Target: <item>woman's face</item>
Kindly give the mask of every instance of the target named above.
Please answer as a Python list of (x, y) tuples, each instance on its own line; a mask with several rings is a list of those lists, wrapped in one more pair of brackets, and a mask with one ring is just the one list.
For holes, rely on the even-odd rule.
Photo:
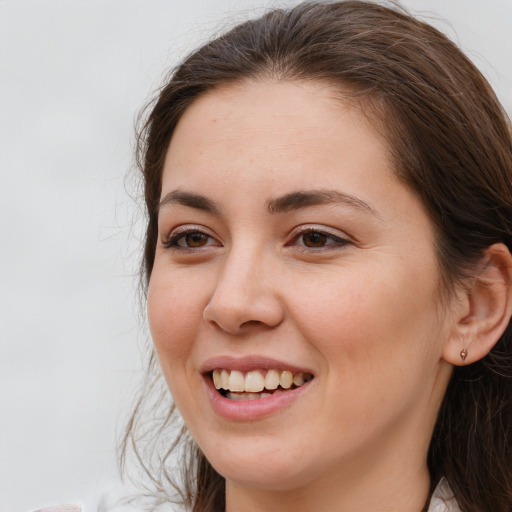
[(235, 484), (270, 489), (289, 489), (325, 478), (386, 471), (386, 465), (421, 471), (437, 410), (451, 371), (440, 355), (450, 332), (450, 314), (439, 315), (438, 273), (431, 224), (419, 200), (394, 175), (386, 144), (357, 109), (340, 100), (332, 89), (323, 83), (268, 82), (229, 85), (204, 94), (187, 109), (173, 136), (164, 165), (157, 248), (148, 297), (150, 327), (162, 369), (176, 403), (195, 440), (218, 472)]

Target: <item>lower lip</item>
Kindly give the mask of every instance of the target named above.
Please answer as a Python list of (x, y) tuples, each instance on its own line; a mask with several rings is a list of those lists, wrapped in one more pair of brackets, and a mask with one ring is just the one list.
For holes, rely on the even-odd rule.
[(314, 379), (297, 388), (279, 394), (253, 400), (241, 400), (239, 401), (231, 400), (221, 395), (215, 388), (212, 381), (208, 376), (204, 378), (207, 390), (207, 394), (210, 400), (214, 412), (228, 420), (235, 421), (250, 421), (268, 416), (289, 406), (308, 390)]

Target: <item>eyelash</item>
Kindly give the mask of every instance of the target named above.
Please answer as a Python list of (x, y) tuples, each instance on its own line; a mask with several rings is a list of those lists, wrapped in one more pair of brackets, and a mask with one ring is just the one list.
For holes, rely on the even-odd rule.
[[(163, 246), (168, 249), (191, 252), (200, 251), (213, 245), (208, 241), (215, 240), (212, 236), (197, 228), (187, 228), (170, 234), (169, 238), (163, 242)], [(319, 228), (309, 227), (293, 234), (292, 239), (286, 246), (292, 246), (296, 244), (298, 240), (309, 234), (319, 235), (324, 238), (324, 242), (331, 241), (331, 243), (326, 243), (317, 247), (310, 247), (303, 243), (297, 246), (301, 251), (308, 252), (316, 252), (328, 250), (333, 250), (341, 248), (351, 244), (349, 239), (340, 237)], [(186, 237), (195, 234), (203, 236), (207, 238), (206, 244), (196, 247), (185, 245), (180, 245), (180, 241)]]

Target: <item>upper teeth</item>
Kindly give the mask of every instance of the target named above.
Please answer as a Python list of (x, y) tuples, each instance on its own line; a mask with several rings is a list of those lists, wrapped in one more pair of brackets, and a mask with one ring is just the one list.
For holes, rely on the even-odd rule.
[(275, 390), (280, 386), (285, 389), (289, 389), (293, 384), (297, 387), (303, 385), (305, 381), (308, 377), (302, 373), (293, 373), (287, 370), (283, 371), (272, 369), (265, 372), (265, 370), (258, 370), (250, 371), (245, 374), (240, 371), (223, 369), (215, 369), (213, 372), (213, 381), (216, 389), (223, 389), (227, 391), (259, 393), (264, 389), (271, 390)]

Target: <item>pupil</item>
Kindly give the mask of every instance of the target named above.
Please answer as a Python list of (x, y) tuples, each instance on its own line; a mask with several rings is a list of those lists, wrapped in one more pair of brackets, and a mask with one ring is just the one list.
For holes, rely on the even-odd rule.
[(321, 233), (316, 233), (312, 232), (314, 233), (309, 233), (304, 235), (304, 242), (306, 246), (311, 247), (321, 247), (325, 245), (326, 241), (326, 235), (325, 235)]
[(191, 247), (199, 247), (205, 245), (206, 241), (206, 235), (205, 235), (201, 233), (194, 233), (186, 235), (186, 239), (187, 245)]

